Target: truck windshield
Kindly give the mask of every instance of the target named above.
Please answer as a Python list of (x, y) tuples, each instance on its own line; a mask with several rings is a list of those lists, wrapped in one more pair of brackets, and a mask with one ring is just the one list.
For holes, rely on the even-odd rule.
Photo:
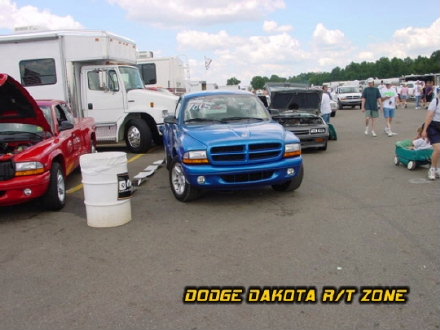
[(341, 87), (340, 89), (340, 93), (358, 93), (359, 91), (360, 90), (356, 87)]
[(120, 72), (125, 86), (126, 91), (132, 90), (135, 89), (144, 89), (144, 85), (139, 72), (138, 68), (134, 67), (125, 66), (121, 66), (120, 68)]

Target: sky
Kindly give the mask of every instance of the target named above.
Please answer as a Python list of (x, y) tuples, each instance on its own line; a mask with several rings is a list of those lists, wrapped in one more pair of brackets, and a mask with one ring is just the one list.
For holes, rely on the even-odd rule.
[[(256, 0), (215, 0), (209, 1), (189, 0), (48, 0), (0, 0), (0, 34), (12, 34), (17, 26), (40, 26), (46, 29), (83, 29), (108, 31), (135, 41), (139, 50), (152, 51), (155, 57), (180, 57), (190, 71), (187, 75), (191, 80), (203, 80), (223, 86), (229, 78), (234, 77), (241, 81), (241, 85), (248, 86), (253, 76), (269, 76), (273, 74), (286, 78), (308, 72), (328, 72), (338, 65), (341, 69), (352, 62), (373, 62), (382, 57), (415, 58), (419, 56), (429, 56), (436, 50), (440, 50), (440, 0), (371, 0), (365, 1), (342, 0), (338, 1)], [(205, 64), (206, 58), (212, 60), (207, 70)]]

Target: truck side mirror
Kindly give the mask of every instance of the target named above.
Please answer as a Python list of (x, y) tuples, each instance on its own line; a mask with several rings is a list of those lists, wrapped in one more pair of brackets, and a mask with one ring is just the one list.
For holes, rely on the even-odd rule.
[(171, 115), (164, 118), (164, 123), (169, 124), (177, 124), (177, 118), (175, 116)]
[(99, 71), (98, 75), (99, 77), (99, 86), (101, 90), (107, 90), (108, 88), (108, 81), (107, 72), (105, 71)]
[(68, 121), (62, 121), (59, 127), (59, 130), (61, 131), (70, 130), (68, 129), (73, 129), (74, 127), (74, 125)]

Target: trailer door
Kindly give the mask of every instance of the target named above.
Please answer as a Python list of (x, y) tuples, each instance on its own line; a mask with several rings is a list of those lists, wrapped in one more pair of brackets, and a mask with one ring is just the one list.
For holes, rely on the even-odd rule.
[(98, 69), (87, 67), (82, 70), (81, 75), (83, 95), (85, 95), (83, 102), (83, 108), (86, 115), (95, 118), (96, 122), (100, 123), (104, 122), (111, 123), (117, 122), (120, 117), (124, 115), (125, 102), (124, 97), (124, 86), (119, 82), (117, 72), (113, 69), (102, 68)]

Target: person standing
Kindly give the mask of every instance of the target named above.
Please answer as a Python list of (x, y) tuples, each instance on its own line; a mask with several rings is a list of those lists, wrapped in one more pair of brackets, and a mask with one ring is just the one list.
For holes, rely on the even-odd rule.
[(425, 120), (424, 127), (421, 135), (424, 139), (428, 138), (433, 148), (433, 152), (431, 160), (431, 166), (428, 171), (428, 179), (433, 180), (440, 177), (439, 158), (440, 160), (440, 105), (439, 98), (434, 98), (429, 105)]
[(323, 89), (321, 104), (320, 110), (321, 112), (321, 116), (328, 125), (330, 121), (331, 111), (332, 113), (331, 106), (330, 102), (331, 100), (330, 95), (328, 91), (328, 87), (327, 85), (323, 85), (322, 89)]
[(400, 90), (400, 99), (403, 104), (403, 107), (406, 108), (407, 108), (407, 100), (409, 96), (409, 88), (408, 88), (406, 83), (405, 82)]
[[(431, 103), (433, 96), (433, 91), (434, 93), (433, 87), (433, 83), (432, 81), (428, 81), (427, 83), (426, 81), (425, 93), (424, 93), (426, 104), (430, 105), (429, 104)], [(426, 106), (426, 110), (428, 107), (429, 106)]]
[(369, 125), (371, 122), (371, 132), (372, 136), (376, 137), (375, 128), (375, 123), (379, 115), (378, 106), (378, 102), (382, 103), (381, 95), (378, 88), (374, 87), (374, 78), (367, 78), (368, 87), (363, 90), (362, 97), (362, 104), (361, 106), (362, 112), (365, 112), (365, 135), (368, 135), (369, 131)]
[(386, 81), (385, 86), (381, 91), (382, 100), (383, 104), (384, 117), (386, 121), (385, 132), (389, 137), (397, 134), (393, 133), (391, 129), (391, 125), (392, 121), (395, 116), (396, 107), (398, 103), (398, 95), (395, 89), (391, 85), (390, 81)]
[(417, 81), (414, 88), (414, 93), (416, 104), (415, 110), (416, 109), (420, 109), (420, 104), (422, 96), (422, 88), (419, 81)]

